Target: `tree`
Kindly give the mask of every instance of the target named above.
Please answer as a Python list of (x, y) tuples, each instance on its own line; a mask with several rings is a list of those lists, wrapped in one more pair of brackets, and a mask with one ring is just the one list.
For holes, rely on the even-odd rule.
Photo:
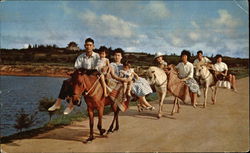
[(67, 47), (69, 48), (72, 47), (78, 47), (78, 44), (72, 41), (72, 42), (69, 43)]
[(31, 126), (35, 125), (35, 121), (37, 120), (36, 118), (37, 112), (36, 112), (33, 114), (28, 114), (23, 110), (25, 109), (21, 108), (16, 115), (16, 121), (15, 119), (16, 123), (13, 127), (20, 131), (21, 132), (23, 128), (27, 128), (26, 129), (31, 127)]

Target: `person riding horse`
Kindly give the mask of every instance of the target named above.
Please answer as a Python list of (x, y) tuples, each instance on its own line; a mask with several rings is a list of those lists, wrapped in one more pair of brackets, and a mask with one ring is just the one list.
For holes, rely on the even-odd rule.
[[(79, 69), (82, 68), (90, 70), (91, 69), (95, 69), (98, 61), (100, 57), (99, 56), (98, 54), (93, 51), (94, 47), (94, 40), (91, 38), (87, 38), (85, 41), (85, 46), (84, 44), (85, 50), (86, 52), (78, 56), (76, 60), (74, 65), (75, 69)], [(68, 79), (63, 81), (63, 85), (62, 86), (58, 97), (54, 105), (47, 110), (50, 111), (54, 111), (60, 108), (62, 100), (63, 100), (67, 97), (73, 96), (72, 95), (72, 89), (71, 82), (71, 78)], [(65, 115), (70, 113), (73, 109), (75, 104), (70, 100), (68, 105), (64, 112)]]
[(231, 85), (232, 90), (236, 92), (237, 92), (236, 85), (236, 80), (235, 75), (228, 73), (228, 67), (226, 63), (222, 62), (222, 55), (218, 54), (214, 57), (216, 58), (216, 63), (214, 64), (215, 74), (215, 75), (218, 80), (229, 81)]

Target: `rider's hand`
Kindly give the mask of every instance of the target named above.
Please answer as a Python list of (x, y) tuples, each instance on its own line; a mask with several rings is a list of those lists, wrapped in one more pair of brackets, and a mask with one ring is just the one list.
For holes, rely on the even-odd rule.
[(188, 79), (185, 78), (183, 79), (180, 80), (184, 82)]

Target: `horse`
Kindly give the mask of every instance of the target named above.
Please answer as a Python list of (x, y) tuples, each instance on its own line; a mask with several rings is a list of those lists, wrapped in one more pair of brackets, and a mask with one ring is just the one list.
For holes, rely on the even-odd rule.
[[(93, 130), (94, 122), (94, 109), (98, 110), (98, 123), (97, 127), (100, 133), (100, 135), (103, 135), (106, 131), (106, 130), (102, 128), (102, 118), (104, 110), (104, 106), (111, 105), (114, 115), (112, 122), (107, 133), (120, 130), (119, 129), (118, 115), (120, 110), (114, 102), (108, 97), (104, 97), (104, 92), (100, 82), (100, 76), (97, 76), (99, 72), (95, 71), (92, 71), (84, 69), (78, 69), (71, 74), (72, 80), (73, 94), (72, 99), (73, 103), (79, 103), (82, 94), (84, 97), (85, 101), (87, 105), (87, 109), (89, 118), (90, 134), (89, 138), (88, 136), (87, 142), (90, 141), (94, 140)], [(113, 129), (113, 125), (116, 121), (116, 125), (114, 131)]]
[(157, 93), (160, 98), (159, 103), (159, 109), (157, 117), (160, 118), (162, 115), (163, 102), (166, 96), (167, 90), (167, 76), (165, 72), (160, 68), (153, 66), (152, 66), (146, 71), (147, 81), (148, 81), (150, 85), (154, 85), (155, 88)]
[[(165, 71), (162, 69), (158, 67), (152, 66), (146, 71), (147, 79), (150, 84), (155, 86), (157, 94), (158, 94), (160, 98), (159, 103), (159, 109), (158, 118), (162, 117), (161, 113), (163, 105), (163, 102), (166, 96), (167, 91), (169, 91), (175, 98), (173, 107), (171, 113), (172, 116), (175, 112), (179, 113), (180, 105), (178, 98), (179, 98), (183, 101), (187, 100), (186, 99), (185, 94), (189, 94), (187, 90), (187, 88), (185, 88), (185, 83), (181, 81), (178, 77), (173, 65), (169, 65), (167, 70)], [(177, 106), (177, 111), (176, 108), (176, 104)]]
[(198, 77), (200, 77), (199, 81), (202, 87), (204, 87), (204, 101), (203, 105), (204, 109), (206, 107), (207, 99), (208, 88), (210, 87), (212, 91), (212, 104), (215, 104), (216, 100), (217, 86), (216, 87), (217, 80), (213, 74), (211, 73), (206, 65), (198, 65), (195, 67), (196, 69), (195, 75)]
[[(174, 103), (171, 114), (172, 116), (175, 112), (179, 113), (180, 105), (179, 98), (185, 105), (185, 103), (189, 97), (190, 99), (189, 90), (187, 86), (186, 86), (184, 81), (180, 81), (182, 80), (178, 77), (178, 73), (177, 70), (176, 70), (174, 65), (170, 64), (172, 65), (168, 65), (168, 67), (165, 72), (166, 72), (168, 78), (167, 89), (175, 98), (174, 101)], [(177, 104), (177, 110), (175, 109), (176, 107)]]

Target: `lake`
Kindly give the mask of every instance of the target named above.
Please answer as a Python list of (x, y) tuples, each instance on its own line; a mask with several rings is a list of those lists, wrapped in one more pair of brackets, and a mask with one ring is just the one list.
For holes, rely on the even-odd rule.
[[(62, 83), (65, 78), (40, 77), (30, 77), (8, 76), (0, 76), (0, 112), (1, 118), (0, 125), (1, 131), (0, 136), (7, 136), (18, 132), (13, 126), (16, 122), (15, 123), (16, 117), (16, 113), (23, 108), (25, 112), (31, 114), (38, 111), (37, 117), (39, 122), (34, 126), (30, 129), (41, 127), (49, 121), (49, 116), (47, 112), (41, 112), (38, 110), (39, 102), (43, 97), (52, 97), (56, 99), (59, 93)], [(81, 107), (77, 107), (74, 111), (85, 110), (86, 106), (83, 102)], [(62, 103), (66, 106), (66, 101)]]

